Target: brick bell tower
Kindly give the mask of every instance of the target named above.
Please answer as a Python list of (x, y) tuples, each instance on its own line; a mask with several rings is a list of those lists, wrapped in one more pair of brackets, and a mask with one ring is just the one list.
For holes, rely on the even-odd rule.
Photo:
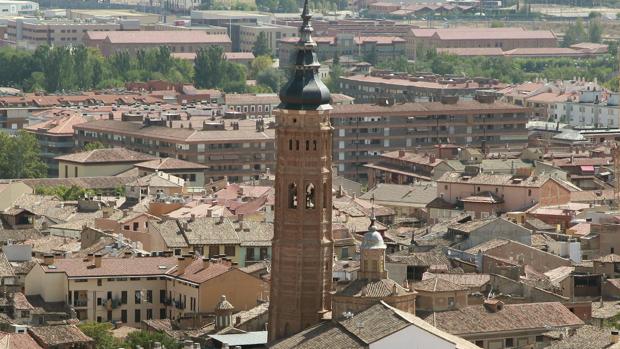
[(331, 308), (330, 292), (331, 288), (333, 253), (332, 220), (332, 181), (331, 162), (332, 128), (330, 122), (330, 92), (320, 79), (318, 71), (320, 66), (316, 53), (316, 45), (311, 36), (313, 30), (310, 24), (311, 17), (306, 0), (301, 17), (303, 22), (292, 60), (291, 78), (280, 92), (281, 103), (276, 113), (276, 137), (277, 147), (275, 219), (272, 249), (271, 283), (268, 330), (270, 341), (287, 337), (319, 322)]

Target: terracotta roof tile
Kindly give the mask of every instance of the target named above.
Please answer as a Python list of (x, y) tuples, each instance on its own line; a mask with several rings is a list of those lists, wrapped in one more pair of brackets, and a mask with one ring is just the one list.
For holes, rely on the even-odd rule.
[(108, 163), (131, 162), (136, 162), (151, 160), (155, 161), (156, 157), (151, 155), (122, 148), (104, 148), (102, 149), (98, 149), (82, 152), (59, 156), (55, 158), (56, 160), (79, 163)]

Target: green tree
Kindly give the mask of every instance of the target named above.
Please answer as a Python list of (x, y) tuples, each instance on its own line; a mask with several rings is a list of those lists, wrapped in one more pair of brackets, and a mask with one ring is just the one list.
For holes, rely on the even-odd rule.
[(264, 56), (271, 56), (271, 51), (269, 47), (268, 39), (265, 33), (266, 32), (260, 32), (257, 38), (252, 51), (255, 57)]
[(582, 42), (586, 41), (588, 36), (586, 32), (582, 21), (579, 18), (574, 24), (570, 24), (567, 29), (564, 36), (562, 44), (565, 48), (576, 43)]
[(329, 76), (326, 82), (327, 87), (329, 88), (330, 92), (335, 93), (337, 93), (341, 91), (340, 84), (340, 79), (343, 74), (344, 76), (344, 71), (340, 65), (338, 64), (333, 64), (330, 69)]
[(257, 57), (251, 62), (250, 67), (250, 76), (255, 78), (259, 73), (272, 67), (273, 63), (273, 62), (270, 56), (268, 56), (262, 55), (264, 56), (259, 56)]
[(267, 86), (271, 91), (275, 92), (279, 91), (280, 87), (283, 82), (284, 78), (282, 71), (274, 68), (268, 68), (258, 73), (256, 77), (256, 81), (258, 85)]
[(152, 348), (154, 343), (157, 342), (161, 343), (161, 345), (167, 349), (179, 349), (183, 346), (178, 341), (171, 337), (170, 337), (163, 333), (159, 332), (151, 332), (142, 330), (140, 331), (136, 331), (129, 334), (124, 342), (124, 347), (129, 348), (136, 348), (139, 346), (143, 348)]
[(16, 137), (12, 137), (5, 133), (0, 133), (0, 178), (40, 178), (47, 176), (47, 165), (41, 160), (39, 145), (34, 135), (20, 129)]
[(600, 43), (602, 39), (603, 29), (603, 28), (599, 19), (592, 19), (589, 24), (588, 27), (588, 37), (590, 42), (596, 43)]
[(108, 323), (86, 322), (88, 323), (79, 324), (78, 326), (81, 331), (86, 335), (94, 339), (96, 349), (115, 349), (120, 347), (123, 344), (113, 336), (111, 331), (112, 327), (112, 323)]
[(96, 194), (95, 191), (82, 188), (74, 185), (69, 187), (62, 185), (56, 186), (41, 186), (36, 188), (35, 191), (36, 194), (43, 195), (55, 196), (62, 200), (66, 201), (70, 201), (77, 200), (84, 197), (88, 196), (92, 196)]
[(298, 2), (295, 0), (279, 0), (278, 2), (277, 11), (275, 12), (288, 13), (294, 13), (299, 11)]
[(84, 145), (83, 150), (86, 151), (90, 151), (98, 149), (103, 149), (107, 147), (102, 143), (98, 141), (94, 141), (96, 142), (91, 142)]

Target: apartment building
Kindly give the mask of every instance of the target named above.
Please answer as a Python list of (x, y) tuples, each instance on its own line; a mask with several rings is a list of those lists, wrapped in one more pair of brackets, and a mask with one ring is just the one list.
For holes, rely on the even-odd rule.
[(89, 31), (85, 34), (84, 45), (100, 49), (104, 56), (109, 56), (117, 52), (126, 51), (131, 54), (135, 54), (140, 50), (156, 49), (162, 46), (167, 46), (173, 52), (187, 52), (194, 53), (203, 48), (207, 48), (213, 46), (219, 46), (226, 52), (231, 51), (231, 42), (229, 37), (225, 35), (210, 35), (201, 31), (191, 31), (187, 32), (179, 31), (121, 31), (95, 32)]
[(54, 158), (71, 153), (75, 147), (73, 126), (86, 122), (85, 118), (78, 114), (72, 114), (49, 120), (24, 127), (25, 131), (34, 134), (39, 145), (41, 157), (48, 167), (48, 177), (54, 178), (59, 176), (59, 172), (58, 161)]
[(616, 93), (609, 93), (599, 90), (591, 91), (580, 91), (576, 98), (555, 103), (550, 105), (551, 113), (551, 120), (565, 122), (574, 127), (589, 128), (595, 128), (606, 129), (604, 128), (616, 129), (620, 127), (620, 94)]
[(387, 71), (374, 71), (370, 74), (341, 77), (340, 86), (344, 94), (354, 97), (358, 103), (373, 103), (382, 98), (390, 98), (400, 102), (410, 102), (430, 100), (435, 100), (445, 95), (467, 97), (473, 97), (478, 90), (499, 90), (507, 86), (497, 80), (485, 78), (474, 78), (459, 76), (444, 76), (432, 74), (419, 74), (415, 76), (402, 73), (395, 73)]
[(459, 145), (481, 145), (484, 140), (487, 145), (527, 144), (528, 132), (525, 126), (528, 121), (526, 108), (495, 101), (485, 96), (474, 100), (467, 101), (456, 98), (444, 98), (442, 102), (431, 102), (373, 105), (336, 105), (331, 115), (334, 130), (333, 139), (333, 164), (338, 167), (338, 174), (366, 182), (367, 171), (364, 165), (375, 160), (380, 153), (415, 147), (432, 149), (435, 144), (452, 143)]
[[(379, 62), (405, 56), (406, 52), (406, 40), (400, 37), (394, 36), (360, 36), (353, 33), (343, 33), (332, 36), (312, 37), (317, 44), (316, 52), (320, 60), (330, 59), (337, 55), (344, 55), (358, 57), (363, 59), (373, 55), (376, 57), (376, 61)], [(295, 45), (298, 39), (294, 38), (286, 38), (281, 40), (279, 52), (280, 66), (285, 67), (290, 64), (291, 55), (296, 51)]]
[(97, 22), (72, 21), (68, 20), (44, 20), (36, 18), (15, 18), (7, 20), (7, 39), (14, 42), (18, 47), (33, 50), (42, 45), (55, 46), (62, 46), (83, 44), (84, 34), (88, 31), (116, 31), (126, 29), (133, 29), (129, 23), (116, 22), (112, 21), (103, 23)]
[(271, 23), (272, 19), (271, 15), (266, 13), (242, 11), (191, 11), (191, 26), (205, 26), (203, 25), (223, 27), (228, 29), (228, 34), (232, 42), (232, 51), (236, 52), (241, 51), (240, 47), (241, 37), (241, 26), (247, 26), (249, 27), (267, 25)]
[[(273, 117), (273, 111), (280, 103), (280, 97), (275, 93), (252, 93), (244, 94), (231, 93), (224, 95), (224, 110), (230, 113), (237, 113), (251, 119), (263, 117), (264, 118)], [(331, 94), (331, 105), (349, 104), (353, 104), (354, 99), (349, 96), (342, 94)]]
[(239, 42), (233, 42), (233, 51), (252, 52), (255, 44), (260, 33), (265, 33), (267, 40), (269, 49), (274, 57), (277, 56), (280, 44), (280, 40), (284, 40), (297, 37), (298, 27), (273, 24), (257, 24), (253, 25), (239, 25)]
[(88, 143), (98, 141), (108, 146), (121, 147), (162, 157), (170, 157), (202, 164), (209, 167), (205, 172), (206, 178), (218, 179), (227, 176), (230, 181), (243, 181), (257, 178), (269, 168), (273, 169), (275, 165), (274, 130), (266, 127), (263, 120), (250, 120), (205, 122), (200, 129), (188, 128), (171, 128), (164, 126), (148, 125), (138, 122), (130, 122), (115, 120), (96, 120), (74, 126), (74, 135), (77, 145), (81, 147)]
[(141, 320), (160, 319), (180, 320), (186, 318), (197, 318), (213, 313), (222, 295), (226, 295), (230, 301), (234, 303), (237, 309), (250, 309), (260, 301), (268, 298), (267, 287), (264, 281), (233, 267), (231, 263), (222, 259), (205, 259), (188, 255), (175, 257), (166, 252), (165, 256), (134, 257), (130, 256), (104, 258), (100, 255), (89, 254), (87, 258), (56, 258), (50, 255), (44, 257), (43, 263), (35, 265), (27, 275), (25, 283), (26, 295), (39, 295), (46, 303), (59, 302), (66, 304), (75, 311), (80, 321), (113, 322), (121, 322), (126, 325), (140, 328)]
[(430, 50), (441, 48), (499, 48), (503, 51), (507, 51), (520, 48), (549, 48), (558, 46), (558, 40), (556, 36), (552, 31), (546, 30), (527, 30), (517, 27), (507, 27), (505, 28), (470, 28), (412, 29), (406, 39), (407, 55), (410, 59), (414, 59)]

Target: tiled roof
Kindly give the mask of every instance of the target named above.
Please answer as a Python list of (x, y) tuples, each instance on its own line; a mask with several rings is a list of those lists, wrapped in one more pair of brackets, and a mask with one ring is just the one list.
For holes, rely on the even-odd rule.
[(93, 339), (87, 336), (74, 325), (59, 325), (57, 326), (51, 326), (31, 327), (27, 330), (37, 342), (42, 343), (47, 347), (50, 346), (55, 346), (76, 344), (83, 343), (92, 343)]
[(452, 282), (445, 279), (438, 277), (423, 280), (412, 285), (412, 288), (417, 291), (436, 292), (442, 292), (463, 291), (468, 290), (468, 287), (456, 284)]
[[(449, 112), (451, 115), (468, 114), (474, 111), (482, 111), (498, 113), (509, 112), (526, 112), (525, 108), (503, 102), (483, 103), (473, 100), (460, 100), (453, 104), (446, 104), (438, 102), (397, 103), (389, 106), (385, 106), (373, 104), (351, 104), (335, 105), (332, 113), (332, 117), (348, 117), (348, 115), (356, 114), (369, 115), (369, 114), (380, 115), (390, 113), (406, 115), (412, 117), (434, 115), (443, 115)], [(382, 81), (389, 83), (394, 80), (385, 80), (378, 78)], [(420, 82), (411, 82), (411, 84), (416, 84)], [(349, 77), (346, 79), (351, 79), (355, 77)], [(364, 77), (368, 79), (374, 77)]]
[(502, 239), (493, 239), (472, 247), (466, 250), (465, 252), (471, 254), (477, 254), (479, 251), (483, 253), (489, 250), (495, 249), (497, 247), (505, 245), (509, 243), (510, 243), (510, 241)]
[(471, 335), (490, 332), (521, 331), (535, 330), (546, 331), (550, 328), (567, 327), (580, 327), (585, 323), (558, 301), (541, 303), (505, 304), (501, 310), (494, 313), (487, 311), (483, 305), (470, 306), (457, 310), (433, 313), (424, 319), (430, 324), (456, 335)]
[(156, 159), (156, 157), (151, 155), (130, 150), (123, 148), (104, 148), (102, 149), (95, 149), (95, 150), (77, 153), (59, 156), (55, 158), (56, 160), (63, 161), (86, 164), (91, 163), (108, 163), (131, 162), (138, 162), (152, 160)]
[(620, 262), (620, 255), (614, 254), (608, 254), (608, 255), (601, 257), (595, 260), (596, 261), (603, 263), (616, 263)]
[(28, 131), (61, 135), (73, 135), (74, 131), (73, 126), (78, 124), (85, 123), (87, 120), (79, 114), (75, 114), (70, 116), (66, 116), (59, 118), (52, 119), (39, 123), (32, 125), (25, 126), (24, 129)]
[(359, 339), (352, 333), (343, 329), (339, 324), (329, 321), (313, 326), (269, 346), (272, 349), (350, 349), (360, 349), (367, 348), (366, 344)]
[[(443, 160), (439, 158), (435, 157), (436, 158), (431, 158), (428, 153), (406, 152), (404, 154), (401, 158), (400, 151), (393, 151), (391, 152), (387, 152), (380, 155), (381, 157), (399, 160), (401, 161), (429, 166), (434, 167), (440, 164)], [(433, 162), (429, 161), (433, 159)]]
[(9, 333), (0, 331), (0, 348), (7, 349), (43, 349), (31, 336), (26, 333)]
[(380, 183), (374, 188), (365, 193), (359, 198), (369, 200), (374, 196), (376, 202), (390, 202), (391, 204), (414, 205), (419, 205), (423, 207), (434, 199), (436, 198), (437, 190), (436, 186), (432, 183), (428, 183), (420, 185), (410, 185), (384, 184)]
[(173, 43), (177, 44), (181, 43), (192, 44), (227, 44), (231, 43), (230, 38), (226, 35), (210, 35), (203, 31), (111, 31), (106, 33), (106, 40), (113, 44), (162, 44)]
[(340, 296), (356, 297), (379, 298), (395, 295), (393, 290), (396, 289), (396, 295), (401, 295), (411, 293), (406, 289), (404, 288), (396, 282), (390, 279), (373, 280), (359, 279), (350, 283), (342, 290), (335, 295)]
[(112, 176), (90, 177), (64, 178), (52, 178), (30, 179), (24, 179), (20, 181), (32, 188), (36, 188), (40, 186), (46, 187), (51, 186), (60, 186), (60, 185), (68, 187), (75, 186), (86, 189), (110, 189), (125, 185), (137, 179), (139, 177), (137, 176)]
[(97, 268), (92, 267), (94, 263), (85, 261), (81, 258), (56, 258), (52, 268), (45, 265), (41, 265), (44, 271), (52, 273), (63, 272), (70, 278), (101, 276), (126, 276), (139, 275), (143, 276), (154, 275), (162, 275), (177, 265), (177, 257), (142, 257), (120, 258), (115, 257), (113, 258), (102, 258), (101, 267)]
[(392, 254), (386, 256), (386, 260), (389, 262), (404, 264), (411, 266), (424, 266), (428, 267), (438, 265), (449, 265), (450, 263), (446, 256), (442, 253), (428, 252), (415, 252), (403, 251)]
[(438, 54), (442, 54), (442, 53), (454, 55), (459, 56), (503, 56), (504, 54), (503, 50), (498, 47), (491, 47), (487, 48), (437, 48), (436, 50)]
[(4, 253), (0, 253), (0, 278), (3, 277), (11, 277), (15, 276), (14, 268), (13, 267), (9, 261)]
[(195, 170), (207, 169), (208, 167), (204, 165), (174, 158), (168, 158), (164, 158), (154, 159), (149, 161), (141, 162), (135, 165), (136, 167), (141, 168), (146, 168), (156, 170), (160, 170), (164, 171), (169, 170), (182, 170), (186, 169)]
[(13, 298), (12, 299), (15, 309), (22, 310), (33, 310), (34, 308), (30, 303), (22, 292), (17, 292), (13, 294)]
[(470, 40), (474, 39), (479, 40), (508, 40), (537, 39), (556, 39), (555, 35), (552, 31), (546, 30), (526, 30), (522, 28), (511, 27), (505, 28), (468, 28), (465, 30), (461, 28), (423, 29), (412, 29), (412, 33), (417, 37), (430, 37), (435, 35), (442, 40)]
[(490, 274), (464, 273), (460, 274), (452, 273), (431, 273), (427, 272), (423, 274), (423, 280), (432, 279), (436, 278), (445, 280), (458, 285), (464, 286), (470, 288), (480, 288), (489, 283), (490, 281)]

